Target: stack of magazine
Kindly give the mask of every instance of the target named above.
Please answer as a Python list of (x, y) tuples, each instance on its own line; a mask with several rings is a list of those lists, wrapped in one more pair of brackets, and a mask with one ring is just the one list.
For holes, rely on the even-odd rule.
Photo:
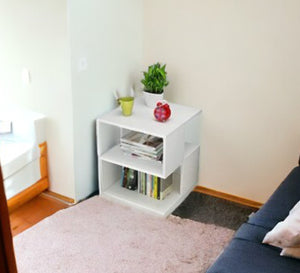
[(121, 138), (120, 143), (121, 148), (124, 153), (144, 159), (157, 161), (161, 162), (163, 157), (163, 142), (162, 138), (138, 132), (132, 131), (126, 135)]

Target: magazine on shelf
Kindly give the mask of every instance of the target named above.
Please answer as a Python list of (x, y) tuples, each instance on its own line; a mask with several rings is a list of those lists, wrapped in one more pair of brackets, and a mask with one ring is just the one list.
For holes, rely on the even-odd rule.
[(125, 150), (121, 148), (123, 150), (124, 154), (129, 155), (136, 157), (138, 157), (146, 160), (159, 161), (161, 162), (163, 157), (163, 155), (162, 154), (155, 156), (147, 154), (142, 152), (136, 151)]
[(155, 161), (162, 162), (163, 154), (163, 142), (162, 138), (157, 137), (150, 135), (145, 134), (138, 132), (132, 131), (126, 135), (121, 138), (120, 145), (121, 150), (126, 154), (141, 158), (142, 159), (151, 160)]
[(123, 150), (128, 150), (133, 151), (131, 150), (137, 151), (143, 153), (147, 153), (147, 154), (156, 156), (162, 154), (163, 150), (163, 149), (162, 145), (159, 149), (155, 150), (149, 150), (145, 149), (142, 147), (130, 145), (126, 143), (122, 143), (121, 141), (120, 146), (122, 149)]
[(162, 138), (157, 137), (152, 135), (149, 135), (138, 132), (133, 131), (129, 133), (121, 138), (121, 143), (126, 143), (132, 146), (135, 146), (140, 147), (147, 150), (152, 151), (158, 150), (162, 148), (163, 144)]

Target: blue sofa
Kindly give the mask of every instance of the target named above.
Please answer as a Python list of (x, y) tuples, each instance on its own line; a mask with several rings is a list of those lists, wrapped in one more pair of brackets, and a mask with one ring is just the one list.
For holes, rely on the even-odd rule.
[(230, 243), (224, 251), (218, 258), (214, 264), (208, 269), (207, 273), (293, 273), (300, 272), (300, 260), (292, 258), (280, 256), (281, 249), (261, 243), (266, 233), (272, 229), (279, 221), (283, 221), (287, 216), (292, 208), (300, 199), (300, 167), (294, 168), (269, 199), (254, 215), (250, 217), (248, 221), (241, 226)]

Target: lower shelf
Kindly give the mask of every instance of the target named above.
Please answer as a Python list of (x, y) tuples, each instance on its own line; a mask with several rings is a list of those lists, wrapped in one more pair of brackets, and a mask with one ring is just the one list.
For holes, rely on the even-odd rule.
[(119, 180), (103, 192), (102, 195), (105, 198), (116, 201), (120, 202), (123, 204), (140, 209), (147, 212), (164, 217), (168, 216), (187, 196), (193, 189), (194, 185), (184, 193), (180, 194), (178, 192), (174, 191), (167, 196), (164, 200), (158, 200), (141, 194), (136, 191), (131, 191), (125, 188), (121, 187)]

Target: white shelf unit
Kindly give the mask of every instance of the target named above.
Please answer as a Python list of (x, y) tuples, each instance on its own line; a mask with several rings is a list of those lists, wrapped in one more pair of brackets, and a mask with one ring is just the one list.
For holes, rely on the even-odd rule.
[[(100, 117), (96, 120), (99, 187), (100, 193), (103, 197), (126, 204), (151, 213), (165, 217), (169, 215), (187, 196), (198, 182), (199, 156), (200, 149), (199, 145), (200, 123), (200, 110), (188, 107), (170, 103), (172, 114), (170, 119), (163, 123), (156, 121), (153, 115), (153, 110), (145, 106), (141, 99), (136, 99), (133, 110), (132, 116), (126, 117), (122, 115), (120, 107)], [(121, 173), (122, 167), (127, 167), (142, 172), (158, 176), (164, 179), (171, 175), (173, 182), (173, 188), (172, 193), (163, 200), (158, 200), (124, 188), (120, 186)], [(159, 137), (163, 139), (163, 162), (145, 160), (124, 154), (120, 148), (120, 138), (130, 131), (134, 131), (152, 135)]]

